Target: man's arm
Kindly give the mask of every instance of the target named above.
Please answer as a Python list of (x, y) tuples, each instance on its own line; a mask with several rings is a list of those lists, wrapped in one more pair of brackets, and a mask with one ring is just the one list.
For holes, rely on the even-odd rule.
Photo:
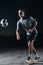
[(36, 23), (35, 24), (32, 28), (27, 31), (32, 32), (37, 25), (37, 21), (32, 17), (30, 15), (30, 20), (34, 22), (32, 23)]
[(37, 22), (36, 20), (34, 27), (31, 29), (35, 30), (33, 29), (36, 28), (37, 24)]
[(16, 35), (17, 40), (20, 40), (20, 36), (19, 29), (19, 22), (17, 22), (17, 24)]

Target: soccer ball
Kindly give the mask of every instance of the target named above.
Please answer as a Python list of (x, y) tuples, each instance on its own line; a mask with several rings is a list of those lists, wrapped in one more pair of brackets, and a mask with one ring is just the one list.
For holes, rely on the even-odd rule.
[(7, 27), (8, 25), (8, 20), (6, 19), (1, 19), (0, 23), (2, 27)]

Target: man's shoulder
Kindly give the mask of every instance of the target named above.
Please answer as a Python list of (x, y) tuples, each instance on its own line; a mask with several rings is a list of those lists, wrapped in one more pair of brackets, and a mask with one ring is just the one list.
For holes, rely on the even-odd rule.
[(32, 15), (31, 17), (30, 15), (29, 18), (33, 19)]
[(18, 25), (20, 22), (20, 18), (17, 22)]
[(16, 22), (20, 22), (20, 18), (19, 20)]
[(34, 17), (30, 16), (29, 15), (29, 19), (33, 21), (37, 21), (36, 20)]
[(31, 16), (30, 15), (27, 19), (27, 20), (32, 19), (34, 18)]

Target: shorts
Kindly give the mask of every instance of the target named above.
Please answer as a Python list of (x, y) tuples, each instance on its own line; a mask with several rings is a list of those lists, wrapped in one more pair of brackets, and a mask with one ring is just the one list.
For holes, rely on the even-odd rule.
[(33, 33), (30, 34), (32, 35), (26, 35), (26, 39), (27, 43), (30, 39), (31, 42), (32, 40), (36, 41), (36, 36), (37, 38), (38, 33), (33, 32)]

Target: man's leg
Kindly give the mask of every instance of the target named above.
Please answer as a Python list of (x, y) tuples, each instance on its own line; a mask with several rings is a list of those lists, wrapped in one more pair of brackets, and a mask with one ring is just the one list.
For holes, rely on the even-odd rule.
[(26, 62), (30, 63), (31, 61), (31, 55), (32, 55), (31, 51), (30, 40), (28, 42), (28, 57), (26, 61)]
[(36, 54), (36, 49), (34, 47), (34, 40), (32, 40), (31, 43), (31, 49), (32, 53)]
[(28, 49), (28, 56), (27, 60), (30, 61), (32, 57), (31, 46), (30, 36), (31, 37), (30, 35), (27, 35), (27, 39)]
[(30, 57), (32, 53), (31, 52), (31, 44), (30, 43), (32, 42), (28, 41), (28, 57)]
[(39, 55), (37, 53), (36, 49), (34, 47), (34, 40), (32, 40), (31, 43), (31, 49), (32, 53), (34, 53), (36, 57), (34, 58), (36, 59), (40, 59)]

